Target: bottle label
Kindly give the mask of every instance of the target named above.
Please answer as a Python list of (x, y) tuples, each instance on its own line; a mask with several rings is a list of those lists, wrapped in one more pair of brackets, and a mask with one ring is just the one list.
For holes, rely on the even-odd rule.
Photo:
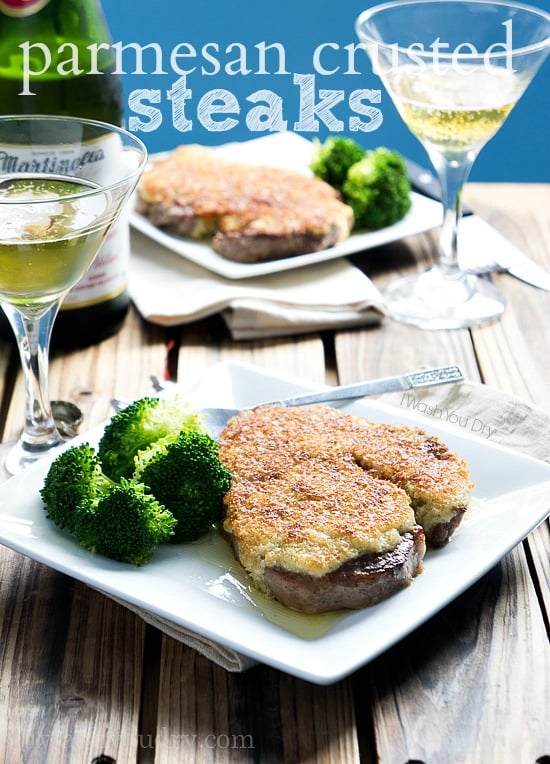
[(130, 252), (128, 216), (123, 212), (110, 231), (92, 264), (83, 278), (71, 290), (65, 298), (61, 307), (63, 311), (78, 308), (82, 308), (101, 303), (119, 295), (126, 289)]
[(120, 179), (121, 164), (124, 160), (120, 153), (121, 140), (118, 134), (114, 132), (102, 138), (79, 142), (78, 133), (75, 142), (65, 145), (47, 144), (29, 147), (22, 144), (4, 144), (0, 152), (0, 174), (13, 175), (22, 173), (45, 174), (63, 176), (80, 177), (92, 183), (107, 185), (115, 182)]
[(51, 0), (0, 0), (0, 13), (14, 17), (26, 17), (37, 13), (48, 4)]
[[(62, 148), (52, 145), (28, 148), (15, 144), (0, 150), (0, 175), (27, 173), (41, 174), (45, 173), (57, 176), (82, 177), (99, 185), (108, 185), (117, 181), (120, 177), (119, 163), (123, 160), (126, 171), (128, 158), (121, 159), (119, 135), (113, 133), (107, 137)], [(85, 275), (69, 292), (62, 305), (62, 310), (86, 307), (104, 302), (124, 292), (127, 286), (127, 275), (130, 253), (128, 211), (126, 209), (112, 227), (95, 259)]]

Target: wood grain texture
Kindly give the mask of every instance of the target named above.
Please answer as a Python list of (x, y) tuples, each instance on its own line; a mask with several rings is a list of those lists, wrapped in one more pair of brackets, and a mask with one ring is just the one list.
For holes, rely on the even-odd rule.
[(0, 760), (5, 764), (71, 764), (90, 761), (105, 752), (121, 761), (135, 761), (137, 751), (143, 634), (143, 624), (128, 611), (65, 576), (2, 547), (0, 551), (0, 706), (3, 710), (0, 719)]
[(301, 378), (312, 383), (321, 383), (325, 381), (325, 360), (323, 344), (318, 335), (300, 335), (290, 338), (235, 342), (231, 341), (224, 326), (218, 321), (211, 321), (198, 325), (183, 327), (178, 358), (177, 373), (178, 381), (183, 384), (200, 375), (210, 367), (221, 362), (239, 362), (252, 364), (268, 371)]
[[(335, 337), (335, 350), (339, 384), (345, 384), (368, 378), (406, 372), (425, 366), (435, 366), (458, 363), (469, 378), (478, 379), (477, 363), (468, 330), (450, 332), (428, 332), (385, 318), (381, 328), (372, 327), (353, 331), (339, 331)], [(354, 263), (370, 277), (381, 292), (396, 278), (426, 269), (433, 263), (437, 252), (437, 230), (411, 238), (392, 246), (368, 252), (354, 258)]]
[[(0, 546), (0, 619), (2, 659), (0, 666), (0, 707), (10, 711), (0, 715), (0, 760), (4, 764), (70, 764), (88, 762), (104, 752), (121, 762), (137, 761), (144, 633), (143, 622), (127, 610), (89, 588)], [(152, 391), (149, 374), (163, 368), (165, 351), (164, 335), (153, 329), (144, 331), (139, 318), (132, 311), (122, 332), (98, 346), (52, 358), (50, 391), (58, 398), (72, 400), (82, 407), (85, 414), (83, 428), (91, 427), (111, 414), (110, 400), (114, 395), (135, 396)], [(18, 378), (9, 409), (6, 438), (17, 437), (22, 421), (23, 391)]]
[[(548, 318), (550, 314), (550, 293), (534, 288), (503, 274), (493, 277), (507, 298), (508, 306), (500, 321), (472, 330), (473, 343), (480, 361), (481, 372), (485, 382), (517, 394), (550, 411), (549, 389), (550, 367), (550, 334), (548, 330)], [(547, 244), (550, 239), (550, 185), (520, 186), (476, 186), (471, 187), (468, 195), (469, 203), (486, 219), (535, 262), (550, 271), (550, 249)]]
[(162, 654), (159, 715), (155, 741), (155, 764), (171, 764), (176, 761), (204, 764), (215, 762), (268, 762), (336, 764), (359, 761), (350, 682), (341, 682), (329, 687), (320, 688), (285, 675), (263, 666), (250, 669), (245, 674), (230, 674), (173, 640), (165, 640)]
[[(540, 614), (522, 552), (516, 549), (507, 558), (451, 605), (420, 628), (408, 639), (388, 652), (363, 674), (370, 683), (374, 701), (377, 750), (381, 764), (419, 760), (431, 764), (485, 764), (489, 762), (535, 762), (550, 751), (548, 720), (549, 706), (548, 686), (549, 652)], [(513, 622), (513, 639), (508, 631)]]
[(529, 536), (528, 541), (529, 551), (532, 557), (533, 572), (535, 579), (535, 587), (541, 599), (541, 605), (546, 621), (548, 633), (550, 638), (550, 566), (549, 562), (550, 558), (550, 520), (544, 521), (536, 531)]
[[(489, 761), (533, 762), (550, 751), (547, 720), (550, 713), (547, 681), (539, 677), (541, 672), (548, 678), (550, 654), (544, 620), (521, 544), (489, 575), (410, 638), (359, 674), (371, 685), (377, 753), (381, 762), (421, 761), (431, 764), (484, 764)], [(495, 276), (510, 302), (502, 321), (469, 332), (429, 333), (388, 322), (383, 331), (341, 334), (336, 339), (338, 370), (352, 368), (351, 379), (377, 372), (408, 366), (402, 359), (414, 358), (417, 363), (460, 362), (470, 379), (476, 379), (480, 369), (483, 380), (543, 405), (547, 404), (549, 349), (544, 317), (549, 315), (548, 293), (532, 289), (504, 275)], [(508, 204), (500, 209), (491, 196), (491, 221), (512, 237), (517, 231), (533, 230), (536, 243), (549, 218), (540, 206), (539, 189), (525, 191), (529, 197), (510, 207), (510, 194), (503, 194)], [(547, 577), (550, 550), (546, 523), (532, 536), (537, 541), (529, 542), (538, 576)], [(508, 224), (512, 209), (528, 210), (516, 227)], [(474, 199), (485, 199), (483, 188)], [(388, 277), (384, 274), (380, 279), (382, 286)], [(548, 188), (541, 191), (548, 201)]]
[[(131, 399), (154, 392), (150, 375), (163, 376), (167, 351), (165, 335), (159, 328), (144, 323), (132, 308), (121, 332), (99, 344), (85, 349), (52, 356), (50, 367), (50, 399), (70, 400), (80, 406), (84, 414), (82, 426), (83, 431), (106, 419), (114, 412), (109, 401), (114, 397)], [(24, 408), (24, 393), (21, 375), (19, 374), (10, 403), (4, 440), (16, 437), (21, 430)]]
[[(329, 688), (320, 688), (261, 666), (251, 669), (243, 675), (228, 674), (191, 650), (168, 637), (163, 637), (160, 671), (160, 684), (157, 724), (149, 739), (155, 742), (155, 764), (170, 764), (175, 761), (191, 761), (201, 764), (209, 762), (268, 762), (336, 764), (359, 761), (358, 743), (354, 722), (354, 709), (350, 683), (347, 679)], [(190, 329), (183, 332), (178, 361), (178, 380), (201, 373), (212, 364), (222, 361), (240, 361), (316, 383), (322, 383), (326, 380), (323, 342), (315, 335), (279, 340), (232, 343), (223, 334), (217, 338), (205, 326), (200, 335)], [(209, 688), (208, 696), (204, 692), (204, 686)]]
[[(327, 687), (317, 687), (260, 664), (241, 674), (230, 674), (182, 644), (161, 633), (107, 597), (46, 567), (0, 546), (0, 763), (10, 764), (89, 764), (103, 753), (120, 764), (225, 763), (296, 764), (489, 764), (536, 764), (550, 758), (550, 646), (550, 527), (547, 520), (477, 583), (420, 628), (349, 678)], [(508, 298), (508, 308), (501, 321), (469, 331), (424, 332), (389, 321), (377, 327), (253, 342), (232, 342), (220, 317), (169, 330), (147, 325), (132, 310), (121, 333), (93, 348), (54, 356), (51, 366), (51, 397), (74, 400), (84, 409), (86, 429), (108, 417), (111, 397), (133, 398), (152, 392), (150, 374), (189, 381), (219, 361), (236, 360), (315, 383), (344, 383), (446, 363), (460, 363), (469, 379), (481, 379), (547, 409), (550, 372), (549, 295), (501, 274), (493, 276)], [(466, 190), (466, 201), (543, 266), (550, 269), (550, 186), (471, 185)], [(381, 289), (400, 272), (424, 269), (435, 255), (435, 231), (353, 258)], [(0, 380), (5, 426), (3, 439), (15, 437), (21, 426), (23, 391), (11, 353), (0, 352)]]
[[(550, 333), (547, 326), (550, 313), (550, 293), (524, 284), (504, 274), (497, 277), (499, 286), (506, 296), (509, 305), (501, 321), (472, 331), (472, 340), (480, 361), (481, 372), (486, 383), (514, 393), (548, 412), (550, 408)], [(550, 185), (516, 186), (499, 185), (495, 187), (480, 185), (470, 189), (469, 201), (476, 210), (538, 264), (550, 272)], [(548, 635), (550, 632), (550, 601), (549, 589), (550, 565), (550, 521), (546, 520), (526, 541), (527, 552), (531, 560), (534, 573), (533, 584), (541, 600)], [(546, 689), (547, 718), (550, 718), (548, 694)], [(547, 744), (547, 756), (550, 749)]]

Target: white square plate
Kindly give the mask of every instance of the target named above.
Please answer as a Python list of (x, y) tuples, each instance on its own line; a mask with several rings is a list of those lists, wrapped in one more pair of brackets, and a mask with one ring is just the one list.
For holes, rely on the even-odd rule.
[[(226, 259), (213, 250), (210, 245), (168, 233), (152, 224), (148, 219), (135, 211), (130, 213), (130, 222), (135, 228), (163, 246), (198, 265), (229, 279), (249, 278), (293, 269), (350, 255), (430, 230), (440, 225), (442, 220), (442, 208), (440, 203), (413, 192), (411, 196), (412, 205), (407, 215), (394, 225), (372, 232), (354, 233), (346, 240), (333, 247), (317, 252), (258, 263), (240, 263)], [(308, 168), (313, 144), (304, 138), (292, 133), (279, 133), (240, 143), (230, 143), (216, 148), (222, 155), (241, 162), (256, 163), (289, 169), (311, 174)]]
[[(255, 659), (299, 677), (320, 684), (332, 683), (367, 663), (437, 612), (485, 573), (547, 516), (550, 506), (550, 466), (440, 423), (428, 423), (418, 415), (372, 400), (346, 405), (346, 409), (375, 420), (418, 425), (442, 437), (469, 465), (474, 483), (475, 504), (446, 548), (427, 553), (424, 572), (409, 587), (376, 606), (356, 612), (315, 616), (298, 615), (253, 593), (227, 545), (217, 534), (190, 545), (162, 545), (148, 565), (138, 568), (93, 555), (80, 548), (73, 539), (55, 527), (45, 516), (39, 493), (48, 465), (43, 465), (0, 486), (0, 541), (9, 547), (118, 598), (138, 606)], [(214, 366), (187, 388), (186, 395), (193, 405), (245, 407), (311, 389), (304, 383), (241, 364), (230, 363)], [(83, 439), (95, 444), (103, 428), (97, 428)]]

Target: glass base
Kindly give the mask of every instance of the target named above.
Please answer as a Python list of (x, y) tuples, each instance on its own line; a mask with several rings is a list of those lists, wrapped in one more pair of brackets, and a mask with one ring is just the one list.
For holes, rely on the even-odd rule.
[(439, 330), (465, 328), (481, 324), (497, 318), (503, 313), (506, 304), (504, 296), (500, 292), (487, 278), (459, 273), (450, 277), (437, 266), (419, 276), (405, 277), (390, 285), (384, 294), (390, 317), (395, 320), (429, 330)]
[(3, 444), (2, 449), (4, 457), (2, 461), (2, 476), (5, 480), (32, 467), (45, 458), (51, 456), (56, 455), (59, 448), (65, 443), (60, 437), (41, 448), (30, 449), (20, 440)]

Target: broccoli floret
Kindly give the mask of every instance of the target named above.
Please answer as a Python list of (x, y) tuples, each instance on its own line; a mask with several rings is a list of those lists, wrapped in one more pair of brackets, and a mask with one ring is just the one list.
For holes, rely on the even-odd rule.
[(47, 514), (58, 526), (71, 532), (84, 548), (117, 560), (139, 565), (147, 561), (158, 544), (167, 541), (177, 523), (172, 514), (147, 492), (144, 486), (124, 479), (117, 483), (104, 474), (96, 452), (87, 443), (65, 450), (52, 462), (40, 492)]
[(157, 546), (169, 540), (173, 533), (176, 523), (174, 516), (141, 484), (121, 478), (120, 484), (113, 484), (105, 494), (85, 503), (83, 509), (81, 522), (75, 530), (75, 536), (81, 545), (88, 550), (113, 559), (139, 566), (149, 561)]
[(366, 151), (352, 139), (340, 136), (331, 136), (323, 144), (316, 142), (310, 166), (314, 174), (328, 183), (340, 192), (344, 202), (352, 208), (355, 220), (354, 229), (376, 230), (393, 224), (403, 218), (411, 206), (410, 192), (411, 187), (404, 160), (399, 153), (383, 147)]
[(217, 442), (205, 433), (184, 430), (176, 435), (168, 436), (154, 443), (149, 449), (139, 452), (135, 460), (134, 479), (146, 484), (154, 496), (171, 511), (178, 522), (170, 541), (177, 543), (186, 543), (200, 538), (221, 518), (222, 500), (230, 485), (230, 473), (219, 460)]
[(322, 145), (319, 140), (314, 141), (314, 150), (310, 164), (310, 168), (315, 176), (323, 180), (335, 188), (341, 190), (351, 166), (360, 161), (365, 156), (365, 150), (352, 139), (340, 136), (330, 136)]
[(79, 514), (79, 505), (86, 500), (91, 500), (110, 488), (112, 482), (102, 471), (100, 462), (94, 449), (86, 442), (63, 451), (52, 463), (46, 476), (40, 492), (48, 516), (60, 527), (74, 533), (76, 527), (80, 521)]
[(410, 191), (411, 187), (404, 160), (399, 153), (380, 146), (376, 149), (367, 151), (363, 159), (355, 164), (349, 169), (346, 180), (342, 187), (342, 192), (345, 202), (351, 206), (354, 213), (356, 229), (376, 230), (393, 224), (402, 219), (411, 207)]
[(57, 525), (70, 531), (84, 548), (119, 561), (140, 565), (149, 560), (157, 545), (169, 541), (190, 542), (205, 534), (221, 517), (223, 497), (229, 488), (230, 474), (219, 459), (217, 443), (205, 431), (198, 413), (190, 411), (175, 399), (143, 398), (113, 417), (106, 429), (97, 452), (87, 444), (76, 446), (62, 453), (52, 464), (41, 489), (46, 512)]
[(104, 473), (114, 480), (118, 480), (122, 477), (130, 478), (134, 468), (134, 457), (140, 449), (145, 449), (156, 440), (185, 429), (204, 431), (204, 427), (198, 414), (192, 411), (176, 397), (163, 399), (151, 397), (145, 397), (135, 401), (112, 417), (105, 429), (98, 447), (98, 453)]

